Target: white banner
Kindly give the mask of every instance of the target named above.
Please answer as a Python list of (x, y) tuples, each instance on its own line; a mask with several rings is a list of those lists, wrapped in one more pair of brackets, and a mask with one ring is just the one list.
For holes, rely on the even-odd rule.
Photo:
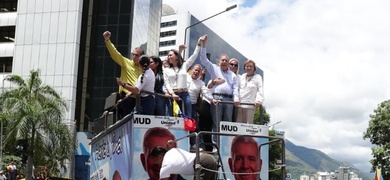
[(168, 129), (179, 129), (184, 130), (184, 119), (180, 117), (159, 116), (144, 115), (136, 114), (135, 114), (134, 116), (133, 123), (134, 127), (141, 128), (160, 127), (164, 127)]
[(220, 132), (223, 133), (233, 134), (240, 135), (253, 135), (268, 136), (268, 126), (262, 125), (251, 124), (241, 123), (231, 122), (221, 121), (220, 124)]

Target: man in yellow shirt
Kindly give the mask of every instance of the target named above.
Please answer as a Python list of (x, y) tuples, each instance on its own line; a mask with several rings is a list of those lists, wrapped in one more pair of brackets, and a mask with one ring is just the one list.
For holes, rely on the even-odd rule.
[[(123, 87), (127, 84), (134, 85), (137, 79), (142, 72), (142, 71), (139, 67), (139, 57), (144, 54), (144, 51), (139, 47), (134, 48), (132, 52), (133, 60), (125, 57), (119, 52), (117, 50), (110, 40), (111, 32), (105, 31), (103, 35), (105, 42), (105, 44), (109, 52), (111, 57), (117, 64), (121, 66), (121, 73), (120, 77), (123, 83), (119, 88), (119, 92), (122, 99), (121, 106), (123, 113), (123, 117), (131, 113), (135, 106), (135, 96), (130, 96), (130, 92)], [(128, 97), (124, 99), (124, 97)]]

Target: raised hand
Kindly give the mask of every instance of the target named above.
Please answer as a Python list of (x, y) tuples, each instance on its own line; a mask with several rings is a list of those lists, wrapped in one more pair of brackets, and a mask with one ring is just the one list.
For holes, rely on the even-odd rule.
[(180, 53), (187, 48), (186, 47), (183, 43), (183, 45), (180, 45), (179, 48), (179, 53)]
[(111, 32), (109, 31), (105, 31), (103, 34), (104, 40), (106, 41), (110, 40), (111, 34)]

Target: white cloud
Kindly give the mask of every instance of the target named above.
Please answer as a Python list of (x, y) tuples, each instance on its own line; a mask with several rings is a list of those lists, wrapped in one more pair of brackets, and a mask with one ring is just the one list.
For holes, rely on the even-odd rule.
[(253, 7), (246, 7), (240, 6), (245, 0), (199, 0), (195, 1), (169, 0), (163, 0), (175, 9), (184, 12), (188, 11), (199, 19), (203, 19), (223, 10), (230, 5), (237, 3), (239, 8), (220, 15), (204, 23), (247, 57), (255, 60), (264, 71), (265, 105), (271, 116), (271, 122), (283, 121), (275, 127), (286, 131), (286, 137), (297, 145), (318, 149), (341, 161), (349, 161), (363, 171), (368, 172), (370, 168), (369, 160), (371, 156), (370, 143), (362, 139), (363, 133), (368, 126), (369, 116), (380, 102), (390, 98), (390, 50), (390, 22), (388, 18), (390, 13), (387, 9), (390, 5), (390, 1), (384, 0), (330, 0), (322, 1), (300, 0), (266, 0), (258, 1)]

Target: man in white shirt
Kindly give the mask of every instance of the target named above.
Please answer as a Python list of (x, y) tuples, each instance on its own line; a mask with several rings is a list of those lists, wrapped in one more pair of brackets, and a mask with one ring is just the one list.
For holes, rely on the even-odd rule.
[[(195, 119), (197, 123), (197, 128), (196, 132), (199, 132), (199, 120), (197, 110), (197, 101), (199, 96), (202, 91), (202, 88), (205, 87), (205, 83), (201, 80), (199, 78), (201, 74), (202, 68), (200, 64), (195, 64), (191, 70), (191, 77), (188, 77), (187, 81), (188, 83), (188, 91), (190, 96), (192, 107), (192, 113), (191, 117)], [(195, 150), (195, 138), (193, 135), (190, 139), (190, 141), (191, 151)], [(202, 138), (200, 136), (200, 142), (203, 142)], [(203, 147), (202, 149), (199, 150), (203, 150)]]
[[(222, 54), (219, 59), (219, 66), (213, 63), (207, 58), (206, 51), (206, 44), (208, 37), (206, 35), (203, 41), (203, 46), (200, 56), (201, 63), (208, 71), (213, 81), (212, 93), (213, 97), (211, 105), (211, 113), (213, 121), (212, 129), (213, 133), (218, 131), (218, 125), (220, 121), (227, 121), (232, 122), (233, 110), (233, 104), (224, 103), (224, 104), (218, 106), (219, 101), (226, 101), (233, 102), (235, 106), (239, 105), (238, 80), (236, 74), (229, 70), (229, 58), (226, 54)], [(221, 78), (226, 81), (221, 84), (215, 84), (213, 80), (217, 78)], [(213, 143), (217, 143), (217, 137), (213, 135), (212, 139)]]
[(0, 170), (0, 180), (6, 180), (7, 179), (2, 170)]
[(9, 174), (9, 178), (7, 179), (12, 180), (16, 180), (17, 170), (17, 169), (13, 161), (12, 161), (8, 167)]
[(200, 152), (199, 161), (199, 165), (195, 164), (196, 153), (191, 153), (179, 148), (174, 148), (167, 150), (163, 148), (155, 148), (150, 152), (149, 157), (153, 159), (154, 163), (161, 164), (160, 175), (160, 180), (169, 180), (171, 176), (180, 175), (195, 175), (195, 169), (198, 165), (204, 167), (200, 171), (200, 177), (199, 175), (200, 180), (215, 180), (217, 176), (216, 169), (217, 171), (217, 162), (212, 155)]

